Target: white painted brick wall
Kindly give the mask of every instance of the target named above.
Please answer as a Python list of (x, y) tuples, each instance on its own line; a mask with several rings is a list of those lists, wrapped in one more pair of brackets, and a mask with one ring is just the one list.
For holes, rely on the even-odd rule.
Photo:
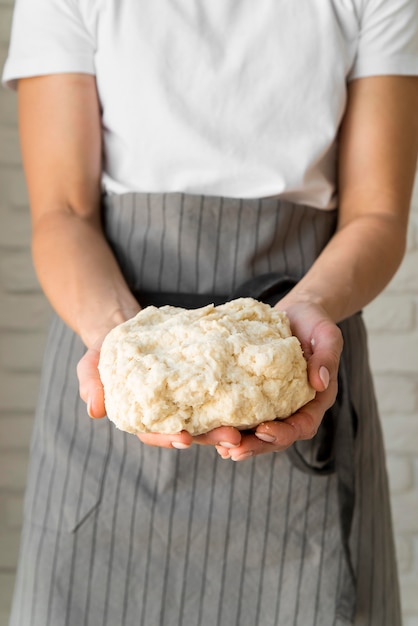
[[(0, 88), (0, 626), (7, 626), (19, 544), (24, 488), (26, 480), (28, 451), (34, 406), (36, 402), (43, 345), (50, 310), (38, 286), (33, 270), (30, 255), (30, 224), (27, 205), (27, 195), (21, 168), (16, 119), (16, 97), (10, 92)], [(0, 0), (0, 68), (5, 61), (12, 12), (13, 0)]]
[(404, 626), (418, 626), (418, 178), (414, 190), (412, 214), (408, 236), (408, 249), (403, 263), (397, 274), (385, 291), (364, 313), (369, 332), (369, 343), (379, 405), (381, 413), (387, 453), (397, 550), (400, 571)]
[[(17, 553), (32, 415), (36, 401), (42, 350), (50, 310), (38, 286), (33, 270), (29, 252), (30, 225), (27, 208), (27, 196), (20, 164), (14, 95), (0, 89), (0, 428), (0, 626), (7, 626)], [(418, 626), (418, 269), (418, 185), (416, 185), (408, 241), (408, 251), (401, 268), (389, 287), (364, 313), (369, 328), (371, 357), (381, 412), (387, 450), (398, 557), (400, 569), (405, 626)], [(0, 0), (0, 67), (5, 60), (13, 0)]]

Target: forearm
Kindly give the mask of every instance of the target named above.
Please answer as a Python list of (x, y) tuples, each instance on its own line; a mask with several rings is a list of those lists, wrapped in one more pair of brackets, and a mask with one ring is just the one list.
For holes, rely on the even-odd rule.
[(279, 306), (291, 307), (293, 302), (313, 302), (319, 305), (332, 320), (337, 322), (351, 315), (369, 303), (388, 283), (398, 268), (404, 253), (410, 201), (417, 161), (418, 141), (418, 80), (410, 77), (377, 76), (353, 81), (349, 84), (347, 105), (338, 140), (338, 161), (339, 223), (337, 232), (312, 267), (298, 285)]
[(140, 307), (130, 292), (112, 252), (103, 236), (98, 218), (83, 218), (69, 210), (47, 212), (33, 224), (33, 255), (35, 267), (42, 287), (53, 307), (66, 323), (78, 333), (88, 347), (113, 326), (137, 312)]
[(338, 322), (356, 312), (365, 306), (382, 291), (391, 279), (399, 266), (405, 250), (406, 229), (405, 220), (398, 219), (395, 215), (372, 213), (366, 213), (340, 227), (337, 232), (312, 267), (291, 293), (279, 303), (283, 309), (297, 302), (308, 302), (315, 303), (322, 307), (332, 320)]
[(28, 78), (19, 81), (19, 121), (22, 155), (29, 194), (33, 228), (33, 259), (41, 285), (55, 310), (82, 338), (89, 347), (116, 324), (139, 309), (127, 286), (116, 261), (103, 235), (101, 226), (100, 205), (102, 167), (102, 134), (100, 105), (94, 75), (65, 73)]

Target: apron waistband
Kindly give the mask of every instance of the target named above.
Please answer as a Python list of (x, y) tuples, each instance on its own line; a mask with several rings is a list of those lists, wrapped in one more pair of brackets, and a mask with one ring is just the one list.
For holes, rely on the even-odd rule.
[(134, 292), (135, 297), (143, 308), (151, 305), (159, 307), (164, 305), (168, 305), (191, 309), (203, 307), (213, 303), (216, 306), (231, 300), (239, 298), (251, 297), (273, 306), (293, 288), (297, 282), (296, 278), (273, 272), (272, 273), (264, 274), (249, 280), (242, 284), (229, 295), (222, 295), (191, 293), (163, 292), (154, 292), (146, 291)]

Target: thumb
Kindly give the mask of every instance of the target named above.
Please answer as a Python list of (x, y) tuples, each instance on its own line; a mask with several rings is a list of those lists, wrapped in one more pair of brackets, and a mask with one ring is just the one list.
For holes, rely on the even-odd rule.
[(88, 414), (93, 418), (100, 418), (105, 416), (106, 412), (104, 402), (104, 391), (99, 372), (98, 367), (100, 352), (97, 348), (89, 348), (78, 364), (77, 371), (79, 382), (80, 397), (86, 402)]

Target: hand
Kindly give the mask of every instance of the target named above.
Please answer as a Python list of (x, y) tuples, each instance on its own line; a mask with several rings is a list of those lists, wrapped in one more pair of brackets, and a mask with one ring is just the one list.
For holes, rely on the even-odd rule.
[(88, 415), (93, 418), (102, 418), (106, 416), (106, 412), (104, 400), (104, 389), (101, 380), (98, 368), (101, 346), (106, 335), (112, 328), (137, 314), (140, 310), (139, 305), (131, 308), (118, 309), (111, 317), (111, 321), (102, 327), (97, 333), (97, 337), (88, 348), (86, 352), (77, 365), (77, 374), (79, 381), (79, 389), (81, 398), (86, 402)]
[[(203, 435), (193, 436), (185, 431), (175, 434), (141, 433), (138, 437), (144, 444), (161, 447), (183, 449), (190, 447), (192, 443), (215, 446), (221, 457), (239, 461), (262, 453), (283, 451), (299, 439), (311, 439), (316, 433), (326, 411), (336, 400), (338, 366), (343, 344), (340, 330), (319, 306), (303, 303), (286, 307), (293, 333), (299, 338), (307, 361), (309, 382), (317, 392), (315, 398), (287, 419), (260, 424), (253, 432), (241, 432), (234, 428), (224, 426), (214, 429)], [(80, 395), (87, 402), (89, 416), (96, 418), (105, 417), (105, 410), (103, 388), (98, 370), (98, 365), (103, 335), (87, 351), (79, 363), (77, 370), (80, 383)]]
[[(80, 395), (87, 405), (87, 412), (91, 418), (102, 418), (106, 416), (104, 397), (104, 391), (98, 368), (101, 348), (104, 338), (114, 325), (110, 324), (108, 328), (100, 332), (96, 340), (88, 349), (77, 365)], [(172, 435), (144, 433), (138, 436), (143, 443), (148, 445), (182, 449), (189, 447), (193, 442), (203, 445), (217, 445), (220, 441), (226, 446), (235, 446), (239, 444), (241, 437), (239, 430), (229, 427), (220, 427), (204, 435), (194, 437), (185, 431)], [(129, 311), (129, 315), (125, 315), (123, 319), (127, 319), (138, 312), (138, 310)]]
[[(307, 303), (297, 303), (286, 307), (293, 333), (299, 338), (307, 362), (309, 382), (317, 392), (315, 398), (287, 419), (260, 424), (253, 432), (242, 434), (240, 445), (232, 448), (221, 445), (215, 447), (222, 458), (228, 458), (237, 461), (268, 452), (283, 451), (298, 440), (309, 439), (315, 435), (326, 411), (336, 400), (338, 367), (343, 345), (341, 331), (320, 306)], [(282, 308), (279, 303), (276, 308)]]
[(88, 349), (77, 365), (77, 374), (79, 381), (79, 389), (81, 398), (87, 403), (87, 411), (90, 417), (95, 418), (100, 418), (105, 417), (106, 411), (104, 401), (104, 391), (99, 372), (98, 367), (100, 356), (100, 350), (105, 335), (103, 335)]
[(186, 449), (193, 443), (201, 445), (208, 445), (230, 449), (239, 447), (241, 440), (241, 433), (235, 428), (228, 426), (221, 426), (201, 435), (193, 436), (189, 433), (185, 431), (176, 434), (142, 433), (137, 436), (143, 443), (154, 446), (169, 448)]

